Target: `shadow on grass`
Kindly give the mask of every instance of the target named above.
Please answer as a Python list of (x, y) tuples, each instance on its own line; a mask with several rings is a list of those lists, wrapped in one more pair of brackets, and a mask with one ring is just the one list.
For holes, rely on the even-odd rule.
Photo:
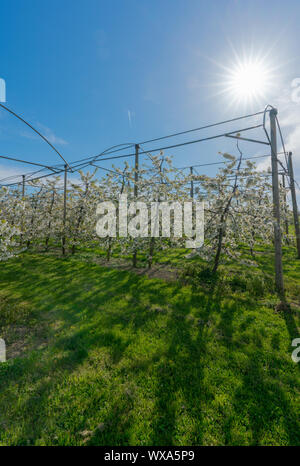
[[(24, 445), (28, 443), (58, 444), (123, 445), (138, 443), (151, 445), (208, 444), (207, 433), (211, 406), (216, 394), (215, 378), (221, 384), (224, 370), (222, 359), (214, 355), (214, 344), (218, 344), (217, 351), (223, 350), (230, 369), (238, 372), (239, 382), (233, 382), (231, 397), (231, 412), (222, 416), (216, 415), (217, 431), (211, 442), (215, 444), (235, 443), (234, 418), (246, 418), (252, 435), (243, 443), (260, 444), (265, 426), (285, 417), (284, 430), (290, 444), (298, 443), (297, 424), (293, 409), (284, 392), (265, 370), (265, 361), (257, 349), (245, 351), (247, 359), (241, 368), (234, 367), (234, 351), (242, 347), (236, 336), (235, 320), (244, 301), (237, 298), (224, 306), (221, 290), (212, 288), (206, 295), (188, 290), (175, 283), (171, 284), (70, 259), (60, 259), (53, 257), (27, 256), (22, 259), (22, 268), (17, 260), (7, 263), (1, 272), (1, 285), (31, 303), (49, 323), (49, 347), (6, 364), (0, 369), (0, 390), (7, 394), (2, 416), (8, 433), (2, 435), (2, 442)], [(240, 331), (246, 331), (256, 322), (251, 314), (239, 326)], [(80, 433), (89, 426), (92, 434), (84, 439)], [(253, 331), (252, 338), (256, 346), (260, 345), (259, 335)], [(279, 365), (281, 361), (275, 357), (272, 364)], [(106, 427), (102, 430), (96, 427), (100, 423)], [(207, 371), (213, 372), (208, 378)]]

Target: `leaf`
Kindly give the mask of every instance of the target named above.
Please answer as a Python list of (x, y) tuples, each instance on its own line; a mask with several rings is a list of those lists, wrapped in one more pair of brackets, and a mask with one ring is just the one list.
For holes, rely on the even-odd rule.
[(232, 155), (228, 153), (222, 153), (223, 157), (229, 160), (233, 160), (232, 161), (236, 160), (235, 156)]

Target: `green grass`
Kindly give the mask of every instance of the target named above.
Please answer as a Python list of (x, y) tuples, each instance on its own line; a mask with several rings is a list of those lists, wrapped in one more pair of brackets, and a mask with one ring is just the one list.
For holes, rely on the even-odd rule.
[[(180, 282), (168, 282), (143, 275), (101, 266), (91, 261), (89, 254), (80, 253), (72, 257), (63, 258), (48, 254), (27, 254), (1, 264), (0, 319), (0, 335), (6, 339), (10, 359), (0, 365), (0, 445), (300, 445), (300, 365), (291, 360), (291, 340), (299, 336), (299, 307), (286, 314), (274, 312), (275, 297), (270, 290), (263, 296), (255, 295), (252, 290), (227, 277), (239, 275), (241, 271), (238, 265), (223, 267), (224, 282), (198, 288), (184, 285)], [(299, 306), (300, 265), (285, 248), (285, 272), (289, 298)], [(184, 257), (182, 251), (159, 253), (158, 261), (181, 265)], [(272, 272), (271, 258), (266, 254), (258, 257), (258, 272), (267, 274)], [(252, 274), (243, 269), (244, 278)]]

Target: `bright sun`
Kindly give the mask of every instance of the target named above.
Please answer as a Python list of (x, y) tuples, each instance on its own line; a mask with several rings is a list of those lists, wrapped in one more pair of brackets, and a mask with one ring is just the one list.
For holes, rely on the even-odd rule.
[(234, 72), (232, 78), (232, 87), (240, 97), (254, 97), (258, 94), (262, 93), (265, 89), (266, 83), (266, 70), (262, 66), (257, 63), (249, 63), (244, 65), (240, 65)]
[(233, 100), (241, 102), (242, 101), (250, 103), (256, 101), (258, 101), (265, 97), (271, 84), (271, 74), (268, 68), (260, 61), (250, 60), (248, 61), (240, 62), (231, 69), (230, 68), (228, 77), (226, 81), (226, 91), (229, 91), (232, 95)]

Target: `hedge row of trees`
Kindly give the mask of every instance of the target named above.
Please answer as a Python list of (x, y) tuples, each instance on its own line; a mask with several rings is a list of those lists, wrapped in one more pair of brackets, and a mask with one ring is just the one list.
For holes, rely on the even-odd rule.
[[(195, 251), (209, 262), (212, 271), (216, 271), (221, 261), (226, 258), (240, 260), (241, 244), (248, 245), (253, 256), (257, 242), (265, 244), (272, 242), (273, 227), (271, 187), (267, 173), (258, 172), (254, 163), (249, 160), (243, 160), (241, 151), (238, 157), (225, 153), (220, 154), (223, 158), (223, 165), (214, 177), (195, 175), (187, 175), (173, 166), (172, 159), (161, 154), (150, 158), (139, 169), (137, 182), (135, 178), (135, 170), (126, 163), (123, 169), (113, 167), (106, 175), (99, 179), (96, 175), (96, 171), (87, 173), (79, 172), (80, 178), (76, 181), (69, 180), (67, 187), (67, 203), (66, 216), (64, 221), (64, 200), (62, 182), (59, 176), (27, 183), (25, 197), (19, 189), (2, 188), (0, 192), (0, 256), (2, 260), (27, 249), (38, 243), (47, 251), (51, 245), (60, 241), (65, 236), (68, 251), (74, 255), (77, 246), (95, 241), (106, 250), (106, 258), (110, 259), (116, 248), (125, 254), (131, 254), (136, 258), (136, 252), (140, 250), (146, 254), (149, 268), (156, 250), (168, 247), (184, 247), (185, 238), (122, 238), (117, 235), (115, 238), (99, 238), (96, 233), (97, 214), (96, 209), (99, 202), (106, 200), (117, 202), (120, 194), (127, 194), (128, 199), (147, 202), (162, 200), (183, 202), (189, 200), (191, 195), (190, 184), (192, 179), (195, 187), (194, 200), (205, 200), (205, 238), (204, 245)], [(286, 215), (290, 215), (283, 202), (284, 194), (282, 187), (282, 221), (286, 221)]]

